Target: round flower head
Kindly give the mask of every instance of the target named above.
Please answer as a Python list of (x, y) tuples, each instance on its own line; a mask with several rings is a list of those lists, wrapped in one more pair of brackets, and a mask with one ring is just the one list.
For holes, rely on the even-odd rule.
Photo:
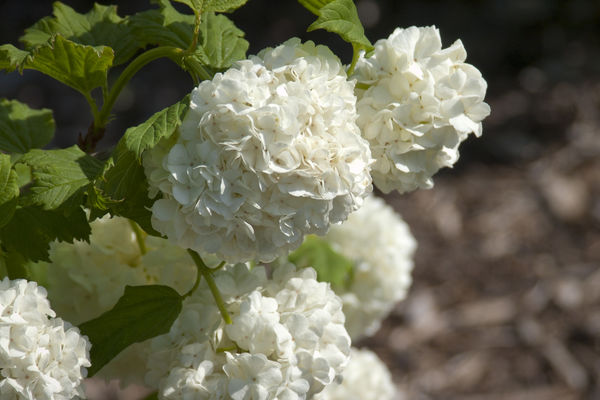
[(51, 318), (56, 315), (49, 305), (44, 288), (40, 287), (34, 282), (30, 282), (20, 279), (12, 281), (5, 277), (0, 283), (0, 398), (10, 400), (69, 400), (76, 396), (83, 396), (81, 383), (87, 372), (85, 368), (90, 366), (89, 355), (90, 345), (86, 337), (81, 336), (78, 329), (59, 318)]
[(391, 400), (395, 398), (396, 390), (392, 381), (391, 374), (385, 364), (380, 360), (376, 354), (369, 350), (352, 348), (351, 353), (350, 360), (344, 371), (342, 381), (328, 386), (320, 393), (315, 396), (315, 400)]
[(408, 227), (398, 214), (380, 198), (373, 196), (366, 199), (362, 208), (349, 216), (345, 223), (332, 227), (325, 238), (335, 250), (354, 262), (352, 280), (346, 288), (336, 288), (337, 294), (343, 299), (343, 310), (346, 317), (346, 327), (353, 340), (374, 334), (379, 328), (382, 320), (388, 315), (395, 303), (403, 299), (411, 282), (411, 273), (413, 266), (413, 255), (416, 248), (416, 242)]
[(173, 287), (182, 293), (190, 288), (196, 273), (195, 265), (185, 250), (171, 244), (167, 240), (150, 236), (143, 238), (145, 245), (144, 251), (141, 249), (130, 221), (126, 218), (106, 216), (91, 223), (90, 242), (76, 241), (72, 244), (64, 242), (51, 243), (50, 256), (52, 263), (37, 263), (34, 268), (51, 269), (51, 273), (46, 273), (47, 287), (54, 310), (62, 317), (77, 324), (94, 318), (113, 307), (122, 295), (126, 285), (166, 284)]
[(372, 55), (367, 58), (361, 57), (357, 63), (353, 77), (358, 81), (357, 88), (358, 101), (357, 106), (359, 117), (357, 121), (363, 135), (369, 142), (375, 162), (372, 172), (374, 184), (385, 193), (396, 190), (401, 193), (433, 186), (432, 176), (442, 167), (450, 167), (457, 161), (459, 144), (471, 133), (480, 136), (482, 132), (482, 121), (490, 112), (489, 106), (483, 102), (487, 86), (479, 71), (470, 64), (465, 63), (466, 52), (460, 40), (443, 50), (439, 31), (434, 27), (411, 27), (406, 29), (397, 28), (388, 38), (377, 41)]
[(223, 295), (225, 306), (232, 319), (231, 325), (224, 323), (205, 283), (185, 302), (181, 313), (168, 334), (152, 339), (146, 384), (158, 388), (159, 399), (308, 399), (339, 377), (348, 359), (350, 348), (350, 339), (345, 329), (341, 302), (328, 285), (317, 281), (315, 271), (309, 268), (298, 271), (289, 263), (276, 268), (273, 278), (268, 280), (263, 266), (250, 269), (243, 263), (217, 271), (214, 275), (217, 287)]
[[(127, 218), (106, 216), (91, 223), (90, 242), (76, 241), (72, 244), (61, 242), (52, 243), (50, 253), (51, 263), (39, 263), (33, 266), (35, 271), (49, 271), (44, 273), (49, 297), (57, 314), (63, 318), (78, 324), (96, 317), (112, 308), (123, 294), (126, 285), (164, 284), (172, 287), (182, 293), (190, 288), (196, 275), (196, 267), (187, 252), (164, 239), (149, 236), (142, 239), (145, 243), (143, 252), (130, 222)], [(145, 355), (143, 344), (134, 344), (121, 353), (101, 370), (98, 375), (108, 379), (119, 378), (122, 384), (135, 383), (143, 383)]]
[(152, 207), (152, 226), (180, 246), (207, 253), (212, 253), (229, 262), (270, 261), (298, 246), (306, 233), (326, 233), (330, 224), (344, 221), (348, 214), (360, 207), (363, 197), (371, 191), (370, 164), (370, 151), (356, 124), (354, 84), (348, 81), (343, 67), (336, 56), (326, 47), (291, 39), (275, 49), (269, 48), (200, 84), (191, 94), (190, 108), (177, 134), (144, 155), (144, 165), (152, 195), (160, 191), (163, 195)]

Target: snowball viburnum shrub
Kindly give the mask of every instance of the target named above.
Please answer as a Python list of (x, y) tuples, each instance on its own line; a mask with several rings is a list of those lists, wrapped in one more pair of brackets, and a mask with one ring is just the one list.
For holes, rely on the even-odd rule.
[(459, 159), (458, 146), (471, 133), (480, 136), (482, 132), (482, 121), (490, 112), (490, 108), (484, 101), (487, 85), (480, 72), (473, 66), (465, 62), (466, 52), (460, 39), (443, 50), (438, 29), (434, 27), (413, 27), (405, 29), (398, 28), (386, 39), (381, 39), (376, 42), (373, 54), (359, 59), (352, 77), (357, 80), (358, 110), (359, 117), (357, 121), (363, 136), (369, 141), (372, 154), (376, 161), (372, 169), (372, 175), (375, 186), (386, 193), (395, 190), (401, 193), (433, 186), (432, 176), (442, 167), (450, 167)]
[(0, 398), (10, 400), (69, 400), (76, 396), (84, 396), (81, 384), (86, 374), (86, 367), (90, 366), (89, 354), (90, 344), (85, 337), (80, 335), (79, 330), (60, 318), (55, 318), (55, 312), (50, 308), (45, 289), (32, 282), (21, 279), (11, 280), (4, 278), (0, 283)]
[(375, 353), (367, 349), (359, 349), (352, 347), (350, 355), (350, 360), (344, 371), (342, 380), (326, 387), (323, 391), (314, 397), (315, 400), (391, 400), (395, 398), (396, 393), (396, 389), (392, 381), (391, 373), (386, 366)]
[[(459, 40), (445, 50), (435, 27), (399, 29), (373, 47), (366, 37), (353, 0), (299, 2), (318, 17), (309, 29), (327, 29), (353, 45), (352, 64), (346, 68), (329, 48), (294, 38), (249, 58), (243, 32), (224, 14), (242, 6), (246, 0), (192, 1), (159, 0), (155, 9), (121, 17), (114, 6), (97, 5), (84, 15), (57, 1), (53, 13), (25, 31), (19, 48), (11, 44), (0, 44), (0, 71), (35, 69), (75, 89), (87, 100), (93, 119), (86, 134), (69, 148), (51, 149), (55, 125), (50, 109), (35, 110), (15, 100), (0, 99), (0, 175), (0, 279), (0, 299), (0, 399), (67, 399), (83, 395), (80, 382), (87, 375), (120, 380), (122, 384), (146, 382), (161, 399), (205, 399), (262, 400), (390, 398), (389, 378), (373, 357), (354, 351), (355, 366), (345, 372), (346, 383), (337, 386), (349, 357), (351, 339), (371, 335), (409, 287), (415, 241), (403, 221), (381, 200), (369, 197), (374, 185), (385, 192), (431, 187), (433, 174), (457, 161), (459, 144), (472, 133), (478, 137), (490, 108), (483, 102), (487, 86), (478, 70), (465, 62), (466, 52)], [(114, 105), (126, 84), (147, 62), (166, 57), (190, 74), (196, 86), (188, 96), (125, 132), (112, 151), (96, 151), (112, 117)], [(80, 332), (61, 319), (79, 325)]]
[(226, 307), (232, 318), (232, 323), (228, 325), (223, 322), (215, 305), (206, 288), (201, 284), (198, 291), (185, 301), (183, 310), (168, 334), (152, 339), (146, 384), (158, 387), (160, 399), (308, 399), (336, 380), (347, 362), (350, 350), (350, 339), (345, 329), (341, 302), (327, 284), (317, 281), (315, 271), (309, 268), (296, 271), (292, 264), (282, 265), (276, 268), (271, 279), (267, 279), (265, 267), (259, 266), (251, 269), (242, 263), (215, 272), (215, 281), (224, 297)]
[(339, 59), (326, 47), (291, 39), (276, 48), (267, 48), (254, 57), (238, 62), (226, 72), (216, 74), (212, 80), (203, 82), (192, 92), (189, 110), (179, 130), (177, 138), (159, 146), (144, 156), (145, 171), (153, 194), (161, 191), (163, 197), (155, 201), (152, 210), (152, 226), (181, 246), (203, 252), (212, 253), (229, 262), (270, 261), (301, 245), (304, 235), (312, 233), (324, 234), (330, 225), (345, 220), (349, 213), (359, 208), (363, 199), (371, 190), (370, 151), (355, 122), (357, 117), (353, 82), (349, 81)]
[(389, 313), (395, 304), (404, 298), (412, 281), (413, 256), (416, 248), (416, 242), (407, 225), (395, 211), (381, 199), (371, 195), (366, 199), (362, 208), (349, 216), (348, 220), (340, 225), (333, 226), (325, 237), (334, 249), (354, 263), (351, 282), (347, 288), (335, 288), (343, 301), (347, 329), (353, 340), (374, 334), (379, 328), (381, 322)]

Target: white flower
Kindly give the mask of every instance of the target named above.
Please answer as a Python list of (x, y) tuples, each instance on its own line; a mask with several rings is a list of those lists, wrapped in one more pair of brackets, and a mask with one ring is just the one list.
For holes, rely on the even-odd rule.
[[(251, 269), (241, 263), (215, 272), (215, 281), (224, 298), (225, 306), (233, 321), (229, 326), (224, 323), (204, 281), (195, 293), (185, 301), (182, 311), (168, 334), (152, 339), (148, 365), (147, 384), (158, 388), (159, 399), (278, 399), (285, 400), (308, 399), (340, 376), (350, 351), (350, 339), (345, 329), (341, 301), (326, 284), (316, 281), (316, 272), (309, 268), (297, 272), (291, 263), (276, 268), (272, 279), (267, 279), (264, 267), (258, 266)], [(242, 285), (236, 287), (231, 285), (233, 278)], [(216, 398), (209, 388), (220, 393)]]
[(190, 108), (179, 130), (175, 135), (144, 154), (143, 160), (151, 195), (162, 192), (163, 197), (155, 202), (152, 208), (152, 226), (183, 247), (214, 254), (230, 262), (270, 261), (300, 245), (305, 234), (326, 232), (330, 224), (344, 221), (348, 214), (361, 206), (363, 197), (371, 191), (370, 164), (370, 151), (355, 122), (357, 118), (353, 83), (348, 81), (343, 67), (336, 56), (326, 47), (291, 39), (278, 47), (265, 49), (257, 56), (241, 61), (224, 73), (219, 73), (210, 81), (203, 81), (191, 94)]
[(394, 398), (396, 391), (392, 381), (390, 372), (384, 363), (378, 358), (376, 354), (366, 349), (360, 349), (352, 348), (350, 361), (344, 371), (342, 381), (328, 386), (320, 393), (315, 396), (315, 400), (391, 400)]
[(372, 196), (366, 199), (362, 208), (349, 216), (348, 220), (341, 225), (333, 226), (324, 238), (331, 244), (332, 248), (354, 262), (353, 277), (348, 288), (335, 288), (343, 301), (343, 310), (346, 317), (346, 327), (353, 340), (374, 334), (379, 328), (381, 321), (388, 315), (395, 303), (403, 299), (411, 283), (411, 273), (413, 266), (413, 255), (416, 248), (416, 242), (407, 225), (397, 213), (380, 198)]
[(466, 53), (461, 41), (457, 40), (452, 46), (442, 49), (439, 31), (434, 27), (412, 27), (405, 29), (397, 28), (389, 37), (376, 42), (374, 52), (369, 58), (361, 57), (357, 64), (353, 78), (358, 79), (357, 87), (369, 88), (357, 90), (358, 99), (357, 106), (359, 117), (357, 121), (363, 136), (369, 141), (373, 157), (376, 161), (372, 169), (373, 182), (383, 193), (397, 190), (401, 193), (433, 186), (432, 176), (442, 167), (450, 167), (457, 161), (459, 144), (471, 133), (480, 136), (482, 132), (481, 122), (490, 112), (489, 106), (483, 102), (487, 86), (479, 71), (470, 64), (465, 63)]
[(90, 344), (85, 337), (81, 336), (78, 329), (59, 318), (51, 318), (56, 314), (50, 309), (45, 290), (34, 282), (28, 282), (21, 279), (12, 281), (5, 277), (0, 283), (0, 395), (1, 399), (52, 400), (69, 400), (76, 396), (84, 396), (81, 384), (87, 372), (85, 368), (90, 366), (89, 355)]
[(270, 297), (264, 297), (259, 291), (253, 291), (240, 305), (239, 314), (234, 317), (232, 324), (225, 327), (225, 331), (231, 340), (235, 341), (239, 346), (253, 353), (260, 353), (269, 356), (276, 351), (280, 354), (284, 354), (286, 349), (291, 345), (291, 335), (284, 326), (279, 323), (280, 317), (277, 300)]
[(283, 380), (281, 365), (277, 362), (269, 360), (264, 354), (255, 354), (245, 353), (234, 356), (227, 352), (227, 363), (222, 367), (228, 378), (228, 390), (230, 397), (234, 400), (266, 400), (272, 398)]
[[(50, 253), (51, 263), (38, 263), (32, 267), (38, 270), (46, 270), (48, 297), (58, 315), (76, 324), (92, 319), (111, 309), (122, 295), (126, 285), (164, 284), (172, 287), (182, 293), (192, 287), (196, 274), (196, 268), (192, 260), (185, 250), (173, 245), (167, 240), (150, 236), (145, 238), (146, 254), (142, 253), (131, 224), (126, 218), (106, 216), (91, 223), (90, 243), (82, 241), (76, 241), (72, 244), (61, 242), (52, 243)], [(118, 378), (123, 385), (143, 382), (145, 373), (145, 345), (137, 343), (127, 348), (101, 370), (97, 375), (107, 379)]]

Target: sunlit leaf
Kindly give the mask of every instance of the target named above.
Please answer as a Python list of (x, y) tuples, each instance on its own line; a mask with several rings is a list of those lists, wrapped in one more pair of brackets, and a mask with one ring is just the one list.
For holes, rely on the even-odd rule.
[[(373, 50), (373, 46), (365, 35), (363, 26), (359, 18), (357, 10), (353, 0), (334, 0), (328, 2), (317, 10), (318, 19), (308, 27), (307, 31), (312, 31), (318, 29), (322, 29), (338, 34), (344, 41), (351, 43), (356, 49), (364, 49), (367, 51)], [(313, 3), (312, 1), (301, 1), (299, 2), (306, 6), (306, 3)]]
[[(245, 58), (249, 43), (244, 38), (244, 32), (235, 26), (233, 22), (223, 15), (216, 15), (212, 13), (202, 14), (199, 36), (196, 49), (189, 55), (179, 61), (181, 66), (192, 73), (198, 68), (206, 67), (210, 70), (218, 70), (228, 68), (235, 61)], [(177, 47), (183, 49), (188, 49), (193, 42), (194, 34), (194, 16), (180, 13), (166, 0), (159, 0), (159, 9), (139, 13), (132, 17), (132, 26), (137, 37), (146, 44)]]
[(199, 45), (195, 53), (198, 58), (203, 64), (216, 69), (224, 69), (230, 67), (233, 62), (245, 58), (249, 44), (244, 38), (244, 32), (237, 28), (232, 21), (225, 16), (211, 13), (202, 16), (204, 17), (201, 24)]
[(133, 151), (139, 158), (142, 152), (153, 147), (163, 138), (170, 137), (181, 123), (182, 120), (189, 107), (189, 96), (185, 96), (182, 100), (156, 113), (140, 125), (130, 128), (126, 131), (122, 139), (126, 149)]
[(212, 12), (230, 12), (244, 5), (248, 0), (174, 0), (174, 1), (185, 4), (191, 8), (195, 12), (203, 13)]
[(88, 13), (84, 14), (77, 13), (74, 9), (60, 2), (54, 2), (53, 7), (53, 16), (45, 17), (26, 30), (20, 41), (28, 48), (34, 47), (46, 44), (51, 37), (58, 34), (76, 43), (93, 46), (108, 46), (113, 49), (115, 54), (114, 65), (119, 65), (130, 59), (141, 46), (134, 36), (126, 18), (119, 17), (117, 13), (117, 5), (105, 6), (96, 3)]
[(96, 47), (78, 44), (59, 35), (55, 35), (47, 44), (32, 49), (28, 55), (11, 45), (0, 46), (0, 67), (8, 72), (16, 70), (31, 69), (41, 72), (85, 94), (90, 93), (94, 88), (106, 85), (107, 73), (113, 62), (114, 53), (112, 49), (104, 46)]

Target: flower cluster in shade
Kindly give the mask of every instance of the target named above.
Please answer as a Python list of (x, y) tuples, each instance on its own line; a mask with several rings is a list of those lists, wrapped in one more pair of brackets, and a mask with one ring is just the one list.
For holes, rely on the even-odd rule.
[(83, 396), (81, 383), (87, 372), (86, 367), (90, 366), (89, 352), (90, 345), (86, 337), (80, 335), (79, 330), (60, 318), (55, 318), (56, 314), (50, 307), (45, 289), (32, 282), (21, 279), (11, 280), (4, 278), (0, 283), (0, 398), (7, 400), (69, 400), (76, 396)]
[(325, 238), (331, 245), (333, 249), (354, 263), (351, 283), (345, 288), (336, 288), (337, 294), (343, 299), (343, 310), (346, 317), (346, 327), (353, 340), (372, 335), (379, 329), (381, 322), (389, 313), (395, 304), (404, 298), (412, 281), (411, 276), (416, 241), (410, 231), (408, 226), (396, 212), (380, 198), (371, 196), (366, 199), (362, 208), (349, 216), (348, 220), (340, 225), (332, 226)]
[(457, 161), (459, 144), (471, 133), (480, 136), (482, 132), (482, 121), (490, 112), (490, 108), (484, 101), (487, 85), (480, 72), (473, 66), (465, 62), (466, 52), (460, 40), (443, 49), (439, 32), (435, 27), (412, 27), (405, 29), (398, 28), (386, 39), (377, 40), (375, 50), (369, 57), (362, 56), (357, 63), (353, 78), (357, 80), (357, 110), (359, 117), (357, 121), (363, 136), (369, 141), (372, 155), (376, 161), (372, 168), (373, 184), (386, 193), (395, 190), (401, 193), (433, 186), (432, 176), (442, 167), (450, 167)]
[(182, 312), (167, 334), (154, 338), (151, 343), (146, 383), (158, 389), (159, 399), (308, 399), (339, 378), (350, 354), (350, 339), (345, 329), (341, 301), (327, 284), (316, 281), (316, 273), (311, 267), (297, 271), (292, 264), (281, 265), (274, 270), (272, 278), (268, 279), (265, 268), (261, 266), (250, 268), (243, 263), (221, 269), (214, 274), (216, 284), (223, 296), (225, 307), (233, 319), (230, 325), (224, 323), (204, 281), (196, 292), (185, 301)]
[[(51, 263), (42, 262), (31, 266), (32, 271), (39, 276), (45, 276), (44, 284), (55, 312), (64, 319), (76, 324), (90, 320), (111, 309), (123, 294), (126, 285), (138, 285), (161, 284), (170, 286), (183, 293), (191, 288), (196, 274), (196, 268), (192, 260), (185, 250), (172, 244), (168, 240), (143, 234), (139, 239), (145, 242), (145, 253), (141, 249), (130, 221), (126, 218), (106, 216), (91, 223), (91, 231), (90, 242), (76, 241), (72, 244), (64, 242), (52, 242), (50, 252)], [(101, 370), (98, 375), (107, 379), (119, 378), (122, 384), (142, 383), (145, 372), (145, 353), (141, 344), (134, 344), (122, 352)]]
[(353, 347), (351, 350), (350, 360), (344, 371), (342, 381), (328, 386), (320, 393), (313, 398), (316, 400), (391, 400), (396, 398), (396, 389), (393, 383), (390, 371), (375, 353), (367, 349), (358, 349)]
[(344, 221), (349, 213), (359, 208), (363, 199), (371, 190), (370, 166), (372, 161), (368, 143), (361, 137), (356, 121), (356, 100), (353, 81), (349, 81), (341, 62), (328, 48), (294, 38), (275, 48), (264, 49), (258, 55), (238, 62), (224, 73), (217, 73), (211, 81), (204, 81), (191, 93), (190, 108), (176, 134), (144, 154), (144, 166), (152, 195), (161, 192), (162, 196), (152, 207), (152, 223), (154, 228), (179, 245), (204, 253), (215, 253), (220, 258), (232, 263), (253, 260), (269, 262), (299, 246), (306, 234), (324, 234), (331, 224)]
[(60, 316), (76, 324), (92, 319), (113, 307), (122, 295), (126, 285), (143, 285), (159, 283), (170, 286), (182, 293), (191, 288), (196, 272), (196, 267), (185, 249), (173, 245), (164, 239), (143, 234), (146, 250), (143, 254), (130, 221), (126, 218), (106, 216), (92, 222), (89, 243), (84, 241), (76, 241), (72, 244), (64, 242), (52, 242), (50, 252), (51, 263), (38, 263), (32, 267), (47, 272), (45, 285), (54, 309)]

